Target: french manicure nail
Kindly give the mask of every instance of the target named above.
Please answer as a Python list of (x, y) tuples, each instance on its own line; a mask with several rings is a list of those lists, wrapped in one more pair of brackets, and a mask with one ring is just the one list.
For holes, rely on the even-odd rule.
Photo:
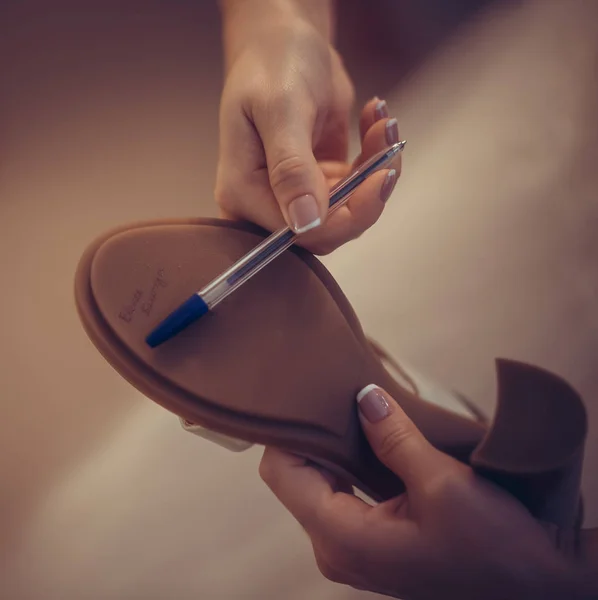
[(371, 423), (376, 423), (387, 417), (390, 411), (389, 405), (384, 395), (378, 386), (372, 384), (365, 387), (357, 396), (358, 407), (362, 415)]
[(394, 144), (399, 142), (399, 136), (398, 123), (396, 118), (391, 118), (386, 124), (385, 131), (386, 143), (390, 146)]
[(301, 234), (317, 227), (321, 224), (321, 219), (317, 202), (313, 195), (308, 194), (299, 197), (292, 201), (289, 206), (289, 215), (291, 222), (291, 226), (296, 234)]
[(387, 104), (385, 100), (379, 100), (375, 107), (375, 120), (378, 121), (384, 118), (388, 117), (388, 111)]
[(391, 169), (387, 174), (381, 188), (380, 194), (380, 198), (383, 203), (386, 203), (393, 191), (396, 183), (397, 178), (396, 169)]

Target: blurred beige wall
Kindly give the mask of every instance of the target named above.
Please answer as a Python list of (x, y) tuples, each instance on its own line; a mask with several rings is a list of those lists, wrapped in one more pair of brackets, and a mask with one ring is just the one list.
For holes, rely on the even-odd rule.
[(212, 191), (216, 157), (218, 97), (221, 84), (218, 15), (214, 3), (181, 2), (172, 10), (163, 3), (40, 3), (3, 3), (0, 16), (0, 217), (3, 232), (0, 242), (0, 262), (13, 281), (2, 298), (5, 342), (0, 350), (3, 419), (1, 437), (0, 475), (3, 481), (2, 514), (15, 527), (61, 470), (95, 446), (105, 432), (136, 406), (129, 387), (96, 356), (79, 326), (72, 300), (72, 277), (80, 254), (94, 236), (119, 223), (153, 217), (215, 213)]

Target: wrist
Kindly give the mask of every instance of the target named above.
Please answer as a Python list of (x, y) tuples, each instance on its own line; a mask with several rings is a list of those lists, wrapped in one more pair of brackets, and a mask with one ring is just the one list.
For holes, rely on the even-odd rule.
[(334, 33), (333, 0), (219, 0), (223, 23), (223, 39), (226, 64), (228, 68), (245, 47), (255, 41), (261, 44), (273, 36), (311, 31), (320, 35), (331, 44)]

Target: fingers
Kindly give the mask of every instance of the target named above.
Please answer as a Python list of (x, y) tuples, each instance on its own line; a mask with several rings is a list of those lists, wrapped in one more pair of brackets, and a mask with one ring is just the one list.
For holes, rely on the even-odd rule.
[[(401, 158), (400, 153), (387, 170), (374, 174), (357, 188), (346, 205), (340, 209), (330, 218), (325, 227), (319, 229), (302, 237), (301, 245), (317, 254), (327, 254), (346, 242), (358, 237), (379, 219), (386, 203), (392, 194), (401, 172)], [(397, 120), (376, 116), (381, 114), (376, 107), (381, 102), (375, 99), (367, 104), (362, 112), (361, 127), (369, 127), (362, 136), (362, 152), (354, 163), (353, 168), (400, 139)], [(322, 165), (328, 177), (333, 180), (341, 179), (341, 170), (333, 163)], [(344, 177), (351, 170), (342, 173)], [(387, 106), (383, 103), (384, 111)]]
[(385, 100), (381, 100), (377, 97), (375, 97), (368, 102), (367, 102), (362, 111), (360, 117), (359, 126), (360, 138), (362, 140), (374, 123), (389, 116), (387, 104)]
[(326, 226), (320, 229), (309, 232), (302, 237), (301, 245), (314, 253), (322, 255), (328, 254), (341, 245), (360, 236), (363, 232), (371, 227), (381, 216), (386, 202), (394, 189), (397, 179), (397, 171), (392, 169), (378, 172), (371, 176), (357, 188), (345, 206), (340, 208), (330, 219)]
[[(284, 112), (294, 113), (282, 105), (266, 118), (256, 119), (255, 112), (251, 115), (256, 121), (252, 125), (248, 120), (238, 124), (235, 131), (243, 133), (236, 143), (221, 149), (216, 188), (216, 197), (225, 217), (242, 219), (254, 222), (271, 232), (287, 224), (297, 231), (303, 232), (297, 243), (315, 254), (325, 255), (347, 242), (358, 237), (379, 219), (400, 175), (401, 163), (399, 154), (387, 170), (376, 173), (358, 187), (346, 204), (324, 223), (328, 210), (329, 191), (334, 184), (350, 173), (353, 167), (346, 163), (335, 161), (316, 162), (311, 147), (311, 137), (307, 134), (312, 117), (308, 109), (298, 110), (299, 103), (295, 103), (295, 113), (283, 119)], [(362, 152), (354, 164), (359, 164), (389, 145), (389, 140), (398, 138), (398, 128), (395, 120), (383, 116), (387, 112), (386, 104), (376, 99), (369, 102), (362, 111)], [(247, 164), (249, 154), (256, 161), (252, 164)]]
[[(366, 104), (361, 114), (360, 125), (361, 153), (353, 163), (353, 168), (357, 168), (362, 163), (377, 153), (400, 141), (398, 122), (396, 118), (388, 118), (388, 109), (386, 103), (375, 98)], [(401, 157), (400, 153), (395, 159), (391, 167), (396, 169), (400, 173)], [(383, 110), (379, 107), (382, 106)]]
[(305, 106), (299, 102), (278, 102), (269, 110), (257, 111), (254, 115), (254, 121), (264, 147), (271, 188), (287, 223), (297, 234), (304, 233), (319, 226), (325, 221), (328, 211), (328, 189), (326, 181), (314, 155), (312, 145), (315, 111), (306, 101)]
[(320, 503), (328, 501), (334, 494), (332, 486), (328, 480), (316, 470), (307, 466), (305, 459), (267, 447), (264, 452), (259, 468), (260, 476), (280, 501), (299, 522), (305, 529), (310, 522), (313, 522), (315, 509)]
[[(400, 141), (398, 123), (396, 118), (388, 118), (388, 110), (386, 102), (375, 97), (366, 104), (361, 112), (360, 125), (361, 152), (352, 165), (353, 170), (375, 154)], [(348, 174), (342, 163), (331, 161), (320, 160), (320, 165), (330, 178), (338, 173), (338, 179)], [(397, 168), (394, 162), (391, 167)]]
[(421, 488), (433, 478), (439, 475), (445, 475), (448, 469), (455, 468), (451, 459), (437, 450), (428, 442), (402, 409), (386, 392), (373, 384), (363, 389), (357, 396), (360, 418), (364, 432), (374, 452), (383, 463), (403, 480), (409, 490)]
[(310, 535), (323, 536), (337, 536), (344, 532), (356, 529), (361, 522), (364, 514), (370, 507), (352, 495), (335, 491), (335, 483), (326, 475), (307, 463), (305, 459), (271, 448), (266, 448), (260, 466), (260, 476), (280, 501), (289, 511)]
[[(390, 119), (383, 119), (373, 124), (362, 139), (361, 144), (362, 151), (359, 157), (354, 161), (353, 168), (357, 168), (361, 163), (377, 153), (400, 141), (398, 122), (395, 117)], [(401, 157), (400, 152), (393, 161), (392, 167), (400, 171)]]
[(381, 557), (381, 562), (388, 562), (389, 558), (395, 563), (405, 549), (413, 550), (418, 529), (411, 521), (398, 518), (401, 511), (399, 505), (394, 513), (386, 507), (372, 507), (352, 495), (334, 491), (334, 485), (316, 469), (308, 465), (305, 460), (268, 447), (264, 453), (260, 466), (260, 475), (281, 502), (303, 527), (310, 538), (318, 566), (323, 575), (333, 581), (356, 586), (367, 580), (367, 567), (375, 556)]

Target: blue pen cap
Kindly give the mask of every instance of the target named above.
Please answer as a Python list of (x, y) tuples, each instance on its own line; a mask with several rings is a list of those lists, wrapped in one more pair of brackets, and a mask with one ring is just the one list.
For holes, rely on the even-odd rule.
[(146, 338), (146, 342), (150, 347), (154, 348), (160, 345), (176, 335), (193, 322), (208, 312), (209, 308), (202, 298), (195, 293), (159, 324)]

